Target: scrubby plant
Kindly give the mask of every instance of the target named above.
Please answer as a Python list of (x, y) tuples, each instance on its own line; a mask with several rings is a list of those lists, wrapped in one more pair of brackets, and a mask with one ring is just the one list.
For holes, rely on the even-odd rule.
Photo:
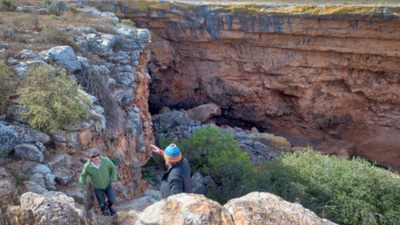
[(12, 98), (16, 95), (16, 83), (17, 82), (12, 79), (10, 71), (4, 59), (0, 62), (0, 81), (1, 79), (0, 86), (0, 115), (2, 115), (6, 113), (8, 108), (13, 102)]
[(286, 200), (300, 203), (305, 207), (328, 219), (341, 224), (400, 224), (400, 179), (391, 177), (388, 173), (366, 160), (358, 158), (351, 160), (347, 160), (320, 154), (315, 152), (310, 149), (305, 149), (307, 150), (284, 154), (282, 158), (276, 158), (271, 161), (266, 161), (257, 177), (249, 185), (256, 189), (266, 191), (280, 196)]
[(58, 17), (56, 15), (50, 14), (49, 17), (51, 19), (56, 19)]
[(9, 0), (1, 0), (0, 5), (0, 11), (15, 11), (17, 7), (15, 4), (14, 4)]
[(204, 175), (210, 175), (219, 186), (211, 189), (207, 194), (207, 196), (222, 203), (224, 203), (230, 199), (241, 196), (249, 192), (249, 189), (243, 189), (242, 187), (248, 183), (248, 179), (252, 178), (255, 171), (252, 167), (250, 159), (247, 153), (239, 150), (237, 140), (228, 132), (224, 135), (214, 126), (210, 125), (201, 130), (197, 130), (194, 135), (185, 140), (176, 143), (181, 150), (183, 154), (188, 160), (193, 173), (200, 172)]
[(29, 124), (34, 128), (43, 130), (47, 132), (55, 132), (60, 128), (79, 123), (79, 122), (88, 117), (88, 110), (82, 103), (82, 101), (90, 101), (87, 99), (83, 99), (84, 97), (79, 95), (80, 86), (76, 85), (76, 82), (67, 75), (65, 69), (55, 68), (48, 66), (39, 66), (33, 67), (28, 71), (28, 76), (25, 83), (19, 92), (20, 96), (19, 97), (18, 103), (27, 109), (23, 113), (29, 120)]
[(123, 116), (120, 110), (120, 108), (116, 99), (111, 93), (108, 89), (105, 79), (99, 71), (92, 68), (85, 68), (82, 72), (82, 80), (81, 85), (85, 88), (87, 92), (98, 98), (98, 102), (104, 109), (106, 120), (106, 131), (105, 133), (107, 137), (111, 138), (111, 144), (116, 140), (113, 137), (117, 136), (122, 130)]
[(67, 5), (67, 6), (70, 10), (71, 11), (75, 13), (76, 11), (77, 13), (77, 10), (74, 5)]
[(134, 22), (129, 19), (122, 19), (121, 22), (121, 24), (135, 28), (136, 27)]
[(1, 27), (0, 28), (0, 39), (3, 40), (14, 41), (16, 36), (16, 33), (14, 29), (9, 29)]
[(52, 3), (52, 1), (50, 0), (44, 0), (43, 3), (43, 7), (48, 8)]
[(63, 45), (68, 45), (74, 49), (75, 51), (79, 51), (79, 47), (72, 36), (65, 32), (63, 32), (56, 27), (51, 26), (49, 27), (45, 27), (43, 31), (44, 36), (46, 37), (46, 41), (47, 41), (54, 44)]
[(57, 16), (61, 16), (63, 12), (66, 8), (66, 5), (64, 1), (58, 0), (54, 0), (48, 7), (50, 13), (55, 15)]

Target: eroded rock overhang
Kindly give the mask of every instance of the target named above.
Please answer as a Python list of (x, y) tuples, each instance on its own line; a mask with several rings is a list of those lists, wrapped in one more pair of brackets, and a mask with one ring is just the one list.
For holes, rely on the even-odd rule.
[(400, 5), (388, 6), (301, 5), (285, 4), (226, 3), (153, 1), (105, 1), (89, 3), (98, 5), (101, 9), (115, 11), (120, 18), (130, 18), (138, 26), (152, 31), (151, 58), (148, 68), (152, 79), (150, 90), (151, 110), (156, 111), (164, 106), (187, 109), (204, 103), (213, 102), (220, 106), (226, 118), (252, 124), (265, 131), (286, 136), (296, 147), (310, 143), (320, 150), (335, 152), (345, 149), (351, 154), (364, 156), (400, 170), (400, 142), (397, 138), (400, 134), (400, 88), (399, 84), (400, 66), (400, 23), (398, 19)]

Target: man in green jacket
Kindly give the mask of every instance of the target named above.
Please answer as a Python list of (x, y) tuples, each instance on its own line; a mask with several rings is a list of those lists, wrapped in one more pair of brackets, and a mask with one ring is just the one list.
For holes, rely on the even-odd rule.
[[(84, 187), (87, 175), (91, 176), (91, 184), (93, 185), (95, 194), (99, 204), (101, 207), (102, 214), (108, 216), (110, 215), (107, 209), (109, 210), (112, 216), (116, 214), (116, 210), (111, 207), (115, 203), (115, 199), (114, 188), (116, 183), (117, 177), (116, 168), (112, 161), (108, 157), (100, 156), (99, 151), (95, 148), (89, 149), (90, 153), (91, 159), (85, 164), (80, 176), (79, 183), (79, 187), (76, 192), (84, 192), (83, 186)], [(108, 200), (106, 204), (105, 200), (105, 195)]]

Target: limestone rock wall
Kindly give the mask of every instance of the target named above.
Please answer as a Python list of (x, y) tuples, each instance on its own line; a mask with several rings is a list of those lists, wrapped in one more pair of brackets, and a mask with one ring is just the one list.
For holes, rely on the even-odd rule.
[(400, 153), (398, 136), (400, 132), (399, 115), (400, 43), (399, 39), (400, 25), (398, 18), (400, 6), (355, 6), (329, 5), (319, 6), (264, 4), (151, 1), (119, 1), (115, 4), (111, 1), (91, 2), (104, 10), (116, 11), (119, 17), (132, 19), (138, 27), (147, 28), (152, 32), (151, 57), (148, 67), (152, 80), (150, 87), (151, 110), (156, 112), (163, 106), (188, 109), (201, 104), (213, 102), (220, 107), (225, 118), (253, 125), (266, 132), (284, 136), (295, 146), (304, 146), (308, 143), (325, 152), (334, 153), (345, 150), (351, 155), (363, 156), (375, 160), (380, 164), (389, 165), (400, 170)]
[[(30, 68), (36, 65), (56, 65), (66, 69), (71, 78), (87, 89), (80, 91), (78, 95), (89, 97), (93, 102), (83, 103), (89, 110), (88, 118), (76, 125), (63, 127), (53, 133), (45, 133), (30, 127), (27, 119), (20, 112), (25, 109), (18, 105), (11, 106), (6, 115), (0, 115), (0, 172), (4, 175), (0, 183), (0, 188), (4, 194), (0, 206), (19, 204), (18, 200), (25, 192), (32, 192), (44, 196), (54, 189), (61, 192), (89, 210), (97, 203), (88, 177), (85, 194), (76, 193), (80, 174), (84, 165), (89, 159), (89, 149), (94, 147), (99, 149), (102, 155), (110, 158), (117, 165), (117, 185), (115, 189), (118, 204), (139, 197), (148, 184), (141, 180), (141, 168), (151, 156), (150, 146), (153, 142), (152, 123), (148, 108), (148, 85), (149, 77), (146, 66), (149, 59), (149, 51), (146, 46), (150, 41), (149, 30), (133, 28), (119, 24), (118, 19), (113, 13), (102, 13), (93, 7), (85, 7), (80, 10), (93, 15), (109, 17), (115, 22), (112, 34), (103, 33), (89, 27), (79, 27), (74, 24), (59, 26), (60, 32), (70, 32), (79, 47), (75, 50), (69, 46), (57, 46), (42, 52), (37, 52), (27, 49), (21, 51), (16, 55), (7, 58), (7, 63), (14, 76), (25, 79)], [(89, 82), (98, 82), (94, 85), (104, 84), (98, 94), (90, 93)], [(42, 213), (33, 211), (25, 215), (27, 221)], [(79, 219), (74, 215), (67, 221), (74, 223)], [(107, 104), (101, 103), (107, 95)], [(13, 151), (16, 156), (10, 157)], [(1, 50), (4, 46), (0, 44)]]

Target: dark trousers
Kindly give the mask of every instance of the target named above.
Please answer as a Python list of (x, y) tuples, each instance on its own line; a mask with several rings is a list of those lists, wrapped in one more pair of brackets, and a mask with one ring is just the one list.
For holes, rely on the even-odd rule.
[[(98, 189), (94, 188), (94, 191), (99, 204), (103, 213), (106, 213), (106, 209), (110, 208), (115, 202), (115, 198), (114, 189), (111, 185), (111, 184), (107, 186), (106, 189)], [(105, 201), (105, 196), (107, 197), (107, 204)]]

